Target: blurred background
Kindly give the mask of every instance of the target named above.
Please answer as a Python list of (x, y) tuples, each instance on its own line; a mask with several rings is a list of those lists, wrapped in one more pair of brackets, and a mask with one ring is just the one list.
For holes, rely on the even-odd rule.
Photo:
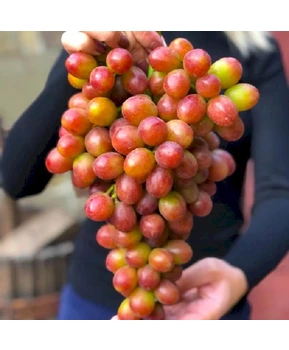
[[(29, 198), (22, 199), (16, 203), (0, 190), (0, 319), (53, 319), (57, 312), (59, 292), (64, 283), (70, 256), (73, 250), (73, 240), (77, 231), (80, 220), (84, 217), (83, 208), (86, 197), (72, 189), (69, 175), (55, 176), (46, 190), (39, 195)], [(49, 72), (61, 48), (61, 32), (28, 32), (0, 32), (0, 154), (6, 134), (15, 121), (37, 96), (43, 87)], [(285, 258), (277, 269), (271, 274), (252, 292), (250, 297), (253, 307), (253, 319), (289, 319), (289, 259)], [(280, 43), (287, 75), (289, 81), (289, 32), (272, 32)]]
[[(78, 228), (79, 221), (84, 217), (83, 210), (85, 198), (75, 193), (70, 181), (69, 175), (65, 174), (53, 178), (44, 192), (39, 195), (22, 199), (16, 202), (12, 200), (0, 189), (0, 319), (53, 319), (57, 312), (59, 292), (65, 281), (69, 259), (73, 249), (73, 240)], [(0, 32), (0, 153), (5, 139), (5, 135), (13, 124), (37, 96), (43, 88), (49, 72), (61, 48), (61, 32)]]
[[(61, 48), (61, 36), (62, 32), (0, 32), (0, 116), (3, 130), (8, 130), (40, 92), (44, 85), (48, 74)], [(38, 196), (20, 201), (20, 205), (31, 206), (32, 209), (37, 202), (37, 207), (45, 207), (57, 203), (77, 217), (81, 216), (82, 212), (79, 207), (78, 201), (70, 201), (69, 198), (74, 193), (72, 188), (67, 180), (68, 175), (54, 177), (51, 185), (55, 190), (50, 190)], [(82, 204), (81, 199), (79, 203)]]

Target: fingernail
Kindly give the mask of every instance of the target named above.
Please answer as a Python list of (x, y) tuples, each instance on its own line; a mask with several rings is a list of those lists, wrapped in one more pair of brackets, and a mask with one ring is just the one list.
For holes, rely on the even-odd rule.
[(104, 54), (107, 50), (107, 46), (106, 44), (99, 41), (96, 41), (96, 51), (100, 54)]
[(144, 59), (142, 60), (137, 63), (136, 62), (136, 66), (142, 70), (145, 74), (147, 74), (148, 68), (148, 64), (146, 60)]
[(118, 44), (121, 48), (127, 49), (129, 46), (129, 41), (125, 35), (123, 34), (121, 34), (120, 37)]
[(150, 47), (148, 49), (149, 52), (151, 52), (157, 48), (163, 45), (161, 43), (157, 41), (153, 41), (152, 43), (151, 41)]

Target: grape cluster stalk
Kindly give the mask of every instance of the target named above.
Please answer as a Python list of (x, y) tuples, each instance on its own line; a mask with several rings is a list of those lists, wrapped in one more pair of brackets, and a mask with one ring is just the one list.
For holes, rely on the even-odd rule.
[(46, 167), (53, 174), (71, 173), (71, 180), (74, 186), (81, 189), (89, 188), (89, 195), (84, 208), (86, 216), (91, 220), (103, 223), (96, 233), (96, 243), (108, 250), (105, 266), (112, 274), (112, 287), (124, 297), (118, 309), (118, 319), (123, 320), (159, 320), (165, 318), (164, 306), (176, 304), (180, 298), (180, 292), (176, 283), (182, 276), (183, 265), (189, 262), (193, 255), (193, 250), (187, 242), (194, 224), (194, 217), (206, 217), (211, 213), (213, 206), (212, 198), (217, 190), (216, 184), (235, 173), (236, 164), (230, 153), (220, 147), (220, 138), (232, 142), (239, 140), (244, 133), (244, 125), (239, 114), (254, 107), (260, 101), (257, 87), (247, 83), (239, 83), (242, 76), (242, 64), (234, 57), (225, 57), (213, 62), (208, 52), (200, 48), (195, 48), (187, 39), (177, 38), (167, 46), (159, 47), (152, 51), (148, 57), (149, 70), (148, 74), (135, 65), (131, 53), (123, 48), (108, 49), (105, 55), (95, 56), (80, 52), (70, 54), (65, 63), (69, 83), (79, 91), (69, 99), (67, 109), (61, 117), (61, 125), (58, 142), (46, 157)]

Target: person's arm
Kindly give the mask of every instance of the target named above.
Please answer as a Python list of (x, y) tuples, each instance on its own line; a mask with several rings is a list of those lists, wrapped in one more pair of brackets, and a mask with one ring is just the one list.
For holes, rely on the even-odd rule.
[(40, 193), (46, 186), (52, 176), (46, 169), (45, 164), (45, 158), (48, 153), (56, 144), (58, 137), (58, 131), (61, 124), (61, 117), (63, 113), (68, 107), (68, 99), (78, 91), (70, 86), (67, 79), (67, 72), (65, 68), (65, 61), (68, 55), (63, 49), (50, 72), (44, 88), (35, 100), (20, 117), (15, 123), (9, 132), (8, 137), (5, 143), (2, 158), (3, 186), (4, 190), (13, 198), (19, 198)]
[(252, 143), (252, 157), (254, 161), (255, 173), (255, 200), (250, 225), (227, 255), (224, 260), (242, 270), (246, 276), (250, 290), (255, 286), (275, 268), (289, 250), (289, 91), (282, 63), (280, 52), (276, 45), (276, 50), (267, 56), (267, 59), (256, 59), (255, 63), (257, 74), (260, 78), (251, 82), (260, 90), (260, 101), (252, 111), (253, 124)]

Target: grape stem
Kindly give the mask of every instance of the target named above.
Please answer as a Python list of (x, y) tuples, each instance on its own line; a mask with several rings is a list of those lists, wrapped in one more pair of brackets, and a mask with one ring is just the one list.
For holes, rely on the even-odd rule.
[(154, 70), (151, 66), (150, 64), (148, 67), (148, 79), (151, 77), (154, 72)]
[(111, 195), (111, 197), (114, 201), (115, 202), (119, 202), (117, 200), (117, 196), (116, 192), (112, 192), (114, 193)]
[(113, 193), (112, 196), (115, 192), (115, 184), (113, 184), (113, 186), (112, 184), (106, 192), (106, 194), (111, 195), (109, 194)]

